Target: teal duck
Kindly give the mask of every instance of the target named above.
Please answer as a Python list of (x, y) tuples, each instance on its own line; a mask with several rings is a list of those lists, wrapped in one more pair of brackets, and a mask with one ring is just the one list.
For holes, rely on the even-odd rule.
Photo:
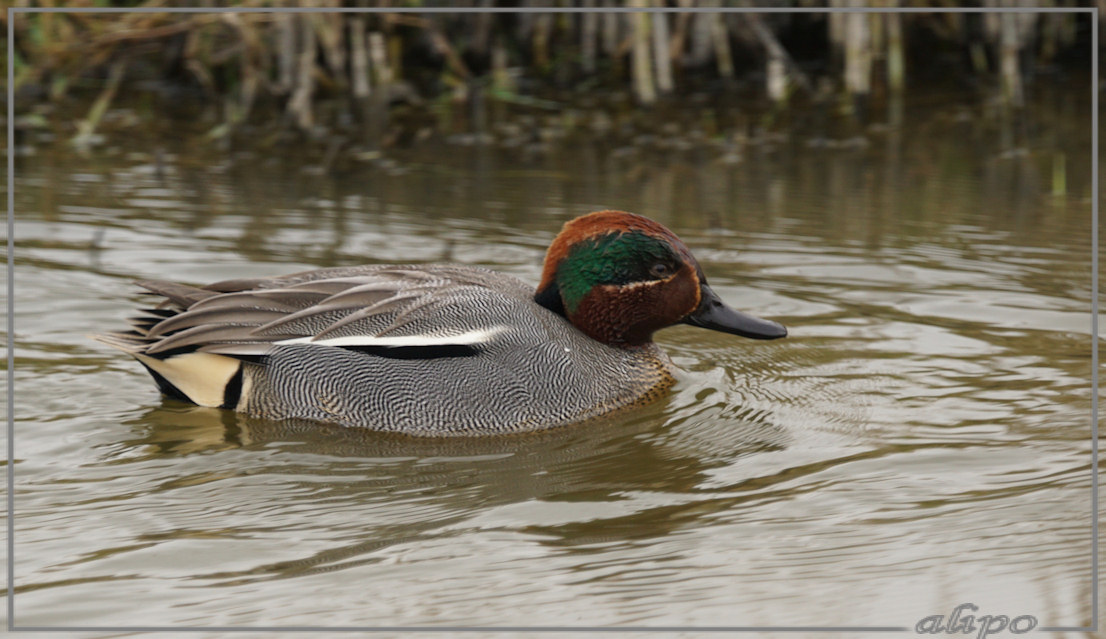
[(272, 278), (227, 280), (200, 287), (150, 280), (136, 284), (165, 299), (131, 320), (131, 330), (93, 336), (137, 358), (166, 395), (202, 406), (219, 407), (271, 419), (301, 418), (364, 428), (430, 436), (492, 434), (538, 430), (584, 420), (656, 398), (674, 382), (671, 362), (652, 339), (656, 330), (682, 323), (756, 339), (777, 339), (788, 334), (782, 325), (734, 311), (709, 287), (701, 268), (684, 243), (660, 223), (622, 211), (599, 211), (568, 221), (548, 249), (537, 290), (513, 277), (482, 268), (457, 265), (376, 265), (320, 269)]

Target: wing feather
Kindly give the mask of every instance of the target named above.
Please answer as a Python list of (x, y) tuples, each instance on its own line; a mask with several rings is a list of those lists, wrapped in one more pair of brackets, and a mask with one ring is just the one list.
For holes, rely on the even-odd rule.
[(207, 298), (219, 295), (217, 292), (205, 290), (204, 289), (162, 280), (139, 280), (134, 283), (150, 292), (164, 297), (173, 303), (183, 308), (187, 308), (193, 304)]
[[(442, 265), (422, 266), (374, 266), (326, 269), (267, 279), (235, 279), (218, 282), (201, 288), (155, 280), (142, 280), (138, 285), (166, 299), (162, 304), (131, 320), (132, 330), (96, 336), (98, 340), (129, 352), (162, 359), (196, 351), (255, 361), (262, 359), (275, 344), (315, 344), (358, 349), (367, 353), (382, 353), (392, 349), (404, 349), (403, 356), (436, 356), (453, 352), (449, 346), (460, 345), (467, 354), (505, 336), (512, 317), (511, 305), (529, 300), (530, 290), (518, 280), (477, 268)], [(419, 348), (426, 348), (428, 355), (419, 355)]]
[(192, 351), (209, 344), (246, 343), (262, 343), (271, 344), (273, 340), (267, 336), (256, 336), (252, 334), (253, 325), (206, 324), (192, 327), (157, 340), (146, 349), (146, 354), (151, 355), (177, 353), (187, 347), (194, 347)]
[[(376, 320), (374, 324), (382, 324), (391, 312), (397, 314), (413, 304), (417, 304), (419, 299), (427, 296), (421, 291), (403, 291), (378, 301), (366, 307), (349, 307), (351, 311), (346, 315), (315, 335), (312, 339), (316, 340), (348, 334), (342, 330), (353, 324), (370, 319)], [(363, 328), (375, 333), (374, 327), (366, 326)]]
[(252, 328), (285, 315), (282, 311), (266, 308), (253, 308), (219, 307), (193, 310), (157, 322), (147, 330), (146, 335), (150, 339), (163, 337), (181, 331), (201, 325), (246, 325)]

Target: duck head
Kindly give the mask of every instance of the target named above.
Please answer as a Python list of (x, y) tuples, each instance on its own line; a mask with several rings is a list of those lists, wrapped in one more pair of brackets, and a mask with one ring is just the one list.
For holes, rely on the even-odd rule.
[(632, 347), (649, 343), (655, 331), (680, 322), (755, 339), (774, 339), (786, 336), (787, 330), (778, 323), (749, 316), (728, 307), (708, 285), (699, 265), (683, 242), (663, 225), (638, 215), (620, 211), (607, 210), (588, 214), (567, 222), (548, 249), (535, 301), (567, 318), (573, 325), (592, 338), (612, 346)]

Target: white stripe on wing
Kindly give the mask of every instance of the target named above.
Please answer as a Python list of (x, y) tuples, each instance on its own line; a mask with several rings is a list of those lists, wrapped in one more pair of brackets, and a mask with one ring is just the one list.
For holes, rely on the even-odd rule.
[(286, 345), (301, 344), (323, 346), (352, 347), (358, 346), (405, 347), (463, 345), (474, 346), (490, 342), (493, 337), (506, 330), (506, 326), (496, 326), (490, 328), (475, 330), (464, 333), (448, 335), (430, 335), (386, 336), (358, 335), (328, 338), (316, 340), (312, 337), (304, 337), (288, 339), (275, 342), (274, 345)]

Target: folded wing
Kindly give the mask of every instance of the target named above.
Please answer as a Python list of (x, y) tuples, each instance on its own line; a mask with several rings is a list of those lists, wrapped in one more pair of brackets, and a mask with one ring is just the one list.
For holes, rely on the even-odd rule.
[(164, 300), (130, 319), (131, 330), (93, 336), (98, 340), (132, 354), (149, 369), (165, 393), (202, 405), (232, 407), (237, 401), (235, 382), (240, 379), (242, 361), (263, 364), (273, 348), (294, 346), (343, 348), (374, 356), (406, 359), (473, 356), (510, 338), (512, 319), (517, 317), (517, 305), (526, 303), (528, 291), (522, 282), (481, 269), (446, 266), (407, 267), (372, 266), (320, 270), (277, 278), (228, 280), (199, 288), (155, 279), (136, 283)]

